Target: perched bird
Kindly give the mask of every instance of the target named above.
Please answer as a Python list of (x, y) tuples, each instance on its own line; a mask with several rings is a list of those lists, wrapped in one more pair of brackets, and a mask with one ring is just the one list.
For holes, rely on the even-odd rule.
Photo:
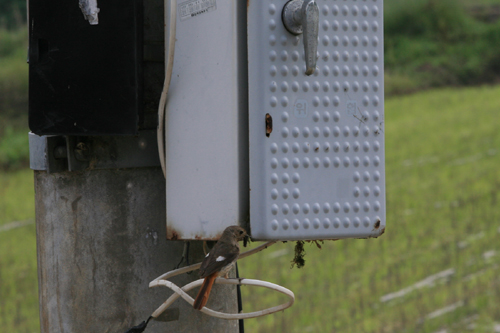
[(224, 231), (222, 235), (216, 244), (206, 256), (200, 267), (200, 277), (205, 279), (194, 302), (193, 307), (198, 310), (200, 310), (206, 305), (211, 290), (215, 280), (217, 277), (224, 276), (228, 279), (228, 273), (234, 265), (239, 256), (240, 250), (238, 242), (244, 239), (247, 235), (246, 231), (242, 228), (238, 226), (229, 226)]

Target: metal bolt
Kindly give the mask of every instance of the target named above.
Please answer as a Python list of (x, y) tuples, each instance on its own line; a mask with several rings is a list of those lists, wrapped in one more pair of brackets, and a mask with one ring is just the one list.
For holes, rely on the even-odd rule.
[(90, 152), (88, 147), (85, 143), (81, 142), (79, 142), (76, 146), (76, 147), (74, 151), (76, 160), (81, 161), (88, 161), (89, 159), (89, 154)]

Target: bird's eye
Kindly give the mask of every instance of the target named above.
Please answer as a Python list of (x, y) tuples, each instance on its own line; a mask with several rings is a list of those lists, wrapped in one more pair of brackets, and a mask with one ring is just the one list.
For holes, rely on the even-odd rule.
[(243, 232), (241, 229), (239, 232), (240, 235), (244, 233)]

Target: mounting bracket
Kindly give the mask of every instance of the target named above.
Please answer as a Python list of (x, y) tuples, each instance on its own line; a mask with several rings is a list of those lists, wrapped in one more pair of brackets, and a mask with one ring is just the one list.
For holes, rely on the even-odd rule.
[(122, 168), (155, 167), (160, 166), (157, 147), (156, 130), (140, 131), (138, 136), (69, 136), (49, 135), (39, 136), (33, 133), (29, 132), (30, 162), (30, 168), (34, 170), (45, 170), (49, 173), (54, 173), (66, 171), (79, 171), (89, 169), (113, 169)]

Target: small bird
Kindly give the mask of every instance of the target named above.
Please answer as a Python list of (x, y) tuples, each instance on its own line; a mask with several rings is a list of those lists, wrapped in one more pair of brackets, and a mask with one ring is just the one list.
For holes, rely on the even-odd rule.
[(224, 231), (222, 235), (216, 244), (206, 256), (201, 265), (200, 270), (200, 277), (205, 279), (194, 302), (193, 307), (198, 310), (200, 310), (206, 305), (211, 290), (215, 280), (217, 277), (224, 276), (228, 279), (228, 273), (234, 265), (239, 256), (240, 248), (238, 242), (244, 239), (247, 235), (246, 231), (242, 228), (238, 226), (229, 226)]

